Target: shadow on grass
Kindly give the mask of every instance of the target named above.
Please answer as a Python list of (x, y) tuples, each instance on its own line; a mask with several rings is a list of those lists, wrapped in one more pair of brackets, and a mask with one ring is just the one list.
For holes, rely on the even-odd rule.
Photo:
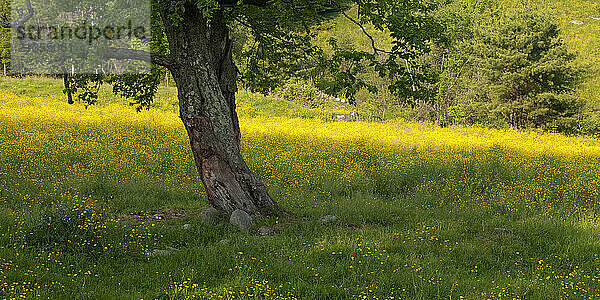
[[(20, 142), (16, 144), (7, 139), (0, 140), (3, 152), (15, 155), (1, 157), (0, 177), (3, 187), (1, 203), (8, 209), (1, 214), (0, 223), (13, 233), (1, 237), (3, 258), (11, 285), (28, 276), (43, 286), (26, 285), (41, 295), (108, 297), (181, 298), (192, 295), (208, 298), (245, 292), (307, 298), (403, 297), (408, 298), (488, 297), (500, 294), (509, 297), (568, 297), (583, 286), (590, 296), (598, 291), (597, 271), (599, 243), (596, 168), (598, 157), (573, 158), (548, 155), (528, 155), (497, 147), (477, 150), (435, 149), (384, 146), (367, 141), (342, 142), (333, 140), (297, 139), (275, 135), (245, 136), (242, 151), (252, 169), (264, 180), (275, 199), (296, 214), (293, 219), (257, 220), (259, 224), (277, 228), (275, 237), (240, 233), (226, 225), (202, 226), (198, 214), (205, 204), (185, 137), (179, 133), (110, 126), (62, 126), (60, 132), (50, 131), (32, 138), (39, 124), (16, 122), (2, 124), (1, 132), (11, 132)], [(106, 221), (112, 217), (133, 212), (152, 212), (163, 206), (187, 210), (188, 216), (161, 221)], [(40, 219), (23, 217), (34, 212), (87, 202), (107, 216), (98, 220), (77, 212), (72, 219), (59, 214), (45, 216)], [(124, 250), (105, 255), (68, 245), (90, 245), (92, 250), (109, 245), (134, 249), (135, 256)], [(325, 213), (339, 216), (334, 224), (321, 224), (316, 220)], [(168, 251), (166, 256), (144, 256), (144, 252), (158, 249)], [(34, 242), (14, 244), (26, 235)], [(0, 286), (6, 296), (10, 287)]]

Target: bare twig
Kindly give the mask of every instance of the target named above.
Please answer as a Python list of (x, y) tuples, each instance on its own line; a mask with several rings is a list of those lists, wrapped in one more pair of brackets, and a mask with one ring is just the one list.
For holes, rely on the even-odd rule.
[(107, 50), (106, 58), (123, 59), (130, 59), (148, 62), (165, 67), (171, 69), (174, 64), (173, 59), (169, 56), (162, 55), (156, 54), (141, 50), (130, 49), (110, 47)]
[(22, 8), (18, 8), (17, 11), (19, 15), (18, 19), (12, 22), (8, 21), (6, 15), (2, 16), (2, 20), (1, 23), (2, 27), (7, 28), (12, 28), (14, 29), (23, 26), (23, 24), (33, 17), (34, 13), (30, 0), (25, 0), (25, 3), (27, 7), (27, 12), (28, 13), (24, 14)]
[(374, 55), (375, 55), (379, 52), (389, 54), (393, 54), (392, 52), (378, 48), (374, 39), (367, 31), (365, 27), (359, 22), (357, 21), (346, 13), (336, 2), (336, 4), (340, 9), (341, 14), (360, 28), (365, 36), (369, 38), (371, 42), (371, 46), (373, 50)]

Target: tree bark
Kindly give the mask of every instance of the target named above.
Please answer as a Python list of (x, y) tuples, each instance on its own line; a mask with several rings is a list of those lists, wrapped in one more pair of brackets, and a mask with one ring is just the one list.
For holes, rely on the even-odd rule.
[(63, 75), (63, 80), (65, 91), (66, 95), (67, 93), (68, 104), (74, 104), (74, 100), (73, 102), (71, 87), (70, 88), (69, 74), (65, 72)]
[(241, 155), (240, 148), (240, 130), (235, 107), (235, 101), (237, 68), (233, 62), (231, 50), (232, 45), (222, 12), (215, 12), (209, 24), (194, 3), (186, 3), (178, 21), (175, 25), (170, 16), (169, 6), (165, 5), (161, 10), (161, 14), (173, 63), (170, 70), (177, 85), (180, 113), (180, 117), (187, 131), (194, 159), (208, 198), (210, 205), (225, 213), (230, 213), (236, 209), (241, 209), (253, 215), (279, 215), (285, 213), (271, 197), (268, 193), (265, 186), (249, 168)]

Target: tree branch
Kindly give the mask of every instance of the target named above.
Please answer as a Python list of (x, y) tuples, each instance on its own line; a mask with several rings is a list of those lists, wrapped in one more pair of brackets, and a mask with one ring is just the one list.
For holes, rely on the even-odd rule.
[(162, 55), (156, 54), (141, 50), (130, 49), (111, 47), (109, 47), (106, 56), (107, 58), (120, 59), (130, 59), (148, 62), (165, 67), (171, 69), (174, 65), (173, 59), (169, 56)]
[(34, 13), (30, 0), (25, 0), (26, 5), (28, 10), (26, 14), (23, 14), (23, 12), (22, 8), (18, 8), (17, 11), (19, 15), (18, 19), (12, 22), (8, 21), (6, 14), (2, 16), (1, 24), (3, 28), (13, 28), (13, 29), (18, 27), (23, 26), (23, 24), (33, 17)]
[[(158, 65), (170, 68), (173, 66), (173, 61), (171, 57), (155, 54), (140, 50), (117, 48), (112, 47), (107, 49), (109, 58), (120, 59), (131, 59), (149, 62)], [(34, 13), (30, 0), (24, 0), (27, 8), (27, 13), (23, 15), (23, 8), (16, 9), (20, 17), (11, 23), (4, 14), (0, 22), (3, 28), (11, 28), (16, 29), (22, 26), (33, 17)]]
[(250, 5), (261, 7), (265, 7), (276, 2), (275, 0), (243, 0), (241, 4)]
[[(292, 46), (301, 51), (308, 57), (318, 63), (320, 62), (312, 55), (311, 55), (307, 49), (297, 44), (295, 44), (289, 40), (281, 37), (274, 34), (269, 34), (264, 32), (260, 32), (255, 26), (244, 21), (236, 16), (230, 16), (241, 25), (249, 29), (258, 37), (269, 37), (280, 42), (284, 45), (288, 47)], [(254, 43), (256, 45), (256, 39)]]
[[(393, 54), (392, 52), (381, 49), (377, 47), (374, 38), (368, 33), (366, 29), (362, 24), (351, 17), (340, 7), (340, 11), (345, 18), (346, 18), (358, 26), (359, 26), (363, 33), (363, 34), (369, 38), (371, 42), (371, 46), (373, 50), (374, 54), (376, 54), (379, 52), (389, 54)], [(339, 8), (339, 3), (338, 5), (336, 1), (336, 6), (337, 4)]]

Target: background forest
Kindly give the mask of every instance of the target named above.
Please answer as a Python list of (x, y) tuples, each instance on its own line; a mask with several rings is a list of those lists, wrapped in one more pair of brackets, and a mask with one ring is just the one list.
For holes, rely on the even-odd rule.
[[(598, 110), (598, 51), (599, 41), (597, 25), (600, 13), (597, 4), (578, 1), (494, 1), (454, 0), (436, 2), (423, 8), (425, 25), (403, 24), (409, 29), (413, 26), (415, 30), (411, 38), (422, 43), (404, 58), (395, 59), (396, 68), (406, 70), (410, 76), (400, 81), (397, 74), (383, 71), (356, 51), (372, 54), (379, 63), (387, 66), (393, 44), (389, 31), (380, 31), (371, 23), (364, 25), (367, 17), (354, 7), (346, 6), (344, 14), (335, 13), (341, 8), (336, 2), (324, 8), (321, 16), (327, 20), (309, 28), (307, 35), (319, 48), (310, 48), (311, 55), (297, 55), (298, 59), (291, 61), (290, 49), (285, 47), (285, 37), (264, 36), (235, 21), (237, 38), (234, 53), (240, 72), (240, 87), (298, 103), (311, 108), (331, 109), (340, 105), (355, 113), (345, 116), (333, 110), (332, 117), (371, 120), (401, 119), (434, 122), (440, 125), (478, 125), (500, 128), (528, 129), (535, 128), (572, 134), (595, 134), (600, 132), (600, 118)], [(6, 29), (0, 38), (1, 56), (4, 69), (10, 74), (10, 35)], [(71, 88), (84, 101), (93, 102), (86, 93), (90, 77), (74, 78)], [(260, 39), (282, 39), (268, 50), (256, 41)], [(157, 75), (155, 79), (166, 85), (167, 76)], [(5, 13), (9, 6), (5, 3), (0, 9)], [(393, 82), (405, 83), (403, 87), (389, 84)], [(429, 31), (418, 26), (432, 26)]]
[[(338, 64), (332, 67), (345, 70), (344, 77), (337, 73), (331, 76), (327, 69), (311, 60), (285, 69), (270, 52), (261, 61), (246, 61), (247, 65), (260, 65), (258, 69), (251, 67), (242, 68), (242, 82), (248, 76), (263, 76), (261, 85), (251, 87), (256, 90), (268, 91), (285, 99), (299, 101), (311, 107), (325, 107), (330, 98), (347, 98), (362, 119), (379, 120), (398, 118), (435, 122), (442, 126), (454, 124), (491, 126), (497, 128), (532, 128), (569, 133), (593, 134), (598, 132), (598, 53), (597, 4), (578, 1), (485, 1), (459, 0), (441, 2), (430, 8), (429, 15), (443, 27), (435, 29), (439, 35), (436, 43), (430, 44), (412, 60), (404, 62), (412, 75), (405, 83), (412, 87), (412, 93), (400, 93), (388, 88), (392, 75), (387, 74), (379, 75), (377, 69), (355, 57), (336, 60)], [(350, 8), (345, 14), (339, 15), (315, 28), (314, 38), (322, 47), (325, 56), (332, 56), (333, 48), (374, 52), (380, 61), (386, 61), (386, 50), (392, 47), (391, 39), (371, 26), (359, 26), (360, 18), (355, 8)], [(238, 57), (241, 67), (245, 65), (244, 54), (252, 51), (252, 35), (248, 34), (245, 45), (239, 45)], [(350, 82), (351, 89), (339, 86), (341, 82)], [(421, 38), (415, 29), (415, 40)]]

